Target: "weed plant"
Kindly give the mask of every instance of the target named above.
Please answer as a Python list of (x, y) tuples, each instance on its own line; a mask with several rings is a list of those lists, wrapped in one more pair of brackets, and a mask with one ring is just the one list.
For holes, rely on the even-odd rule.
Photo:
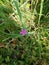
[(49, 65), (49, 0), (0, 0), (0, 65)]

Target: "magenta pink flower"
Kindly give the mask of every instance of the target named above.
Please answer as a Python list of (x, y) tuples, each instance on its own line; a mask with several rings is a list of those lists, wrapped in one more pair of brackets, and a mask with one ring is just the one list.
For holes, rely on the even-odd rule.
[(24, 35), (28, 34), (27, 33), (26, 29), (22, 29), (20, 33), (20, 34), (24, 36)]

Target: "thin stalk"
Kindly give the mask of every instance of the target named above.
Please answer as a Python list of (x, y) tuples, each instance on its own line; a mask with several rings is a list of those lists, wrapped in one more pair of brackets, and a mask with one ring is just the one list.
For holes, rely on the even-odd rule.
[(23, 3), (20, 7), (21, 9), (23, 7), (27, 4), (29, 0), (25, 0), (27, 1)]
[(40, 42), (40, 21), (42, 14), (43, 6), (44, 0), (41, 0), (41, 5), (40, 3), (41, 7), (40, 5), (40, 10), (38, 22), (38, 49), (40, 60), (41, 58), (41, 54), (42, 46)]
[(40, 25), (40, 21), (42, 14), (43, 6), (44, 0), (41, 0), (40, 12), (38, 21), (38, 25)]
[(20, 10), (19, 5), (17, 0), (14, 0), (13, 3), (10, 4), (14, 7), (13, 8), (14, 13), (18, 13), (20, 20), (22, 24), (22, 28), (25, 28), (25, 23), (24, 19)]

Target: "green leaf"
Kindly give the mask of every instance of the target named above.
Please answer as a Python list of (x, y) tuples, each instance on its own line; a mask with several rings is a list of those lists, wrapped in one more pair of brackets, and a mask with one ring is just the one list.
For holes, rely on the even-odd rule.
[(22, 21), (22, 16), (19, 8), (18, 3), (17, 1), (14, 1), (17, 11), (21, 21)]

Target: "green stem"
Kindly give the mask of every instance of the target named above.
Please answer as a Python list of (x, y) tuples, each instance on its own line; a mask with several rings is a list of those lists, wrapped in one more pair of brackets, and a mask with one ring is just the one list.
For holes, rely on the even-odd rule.
[(43, 6), (44, 0), (41, 0), (40, 12), (38, 21), (38, 25), (40, 25), (40, 21), (42, 14)]
[(41, 60), (41, 52), (42, 46), (40, 42), (40, 21), (42, 14), (43, 6), (44, 0), (41, 0), (41, 5), (40, 3), (41, 7), (40, 5), (40, 10), (38, 22), (38, 46), (39, 56)]

